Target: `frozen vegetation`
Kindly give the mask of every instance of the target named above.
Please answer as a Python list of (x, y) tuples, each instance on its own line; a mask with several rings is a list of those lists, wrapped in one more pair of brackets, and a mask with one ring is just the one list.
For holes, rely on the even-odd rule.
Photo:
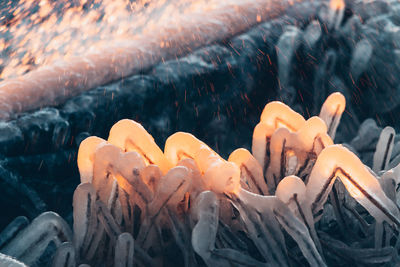
[(168, 138), (163, 152), (156, 144), (152, 136), (137, 122), (125, 119), (118, 122), (112, 127), (107, 140), (93, 136), (82, 141), (78, 153), (78, 164), (82, 183), (76, 188), (73, 199), (73, 222), (72, 229), (59, 215), (46, 211), (31, 222), (24, 217), (17, 217), (0, 235), (0, 251), (5, 255), (0, 258), (11, 266), (35, 265), (44, 256), (55, 266), (168, 266), (176, 264), (187, 266), (284, 266), (299, 265), (326, 266), (353, 262), (362, 265), (386, 264), (391, 267), (400, 262), (398, 229), (400, 225), (400, 212), (398, 206), (399, 164), (389, 169), (395, 131), (389, 127), (381, 132), (373, 157), (373, 168), (366, 167), (356, 155), (343, 145), (335, 145), (332, 140), (345, 107), (345, 97), (338, 92), (328, 96), (319, 114), (306, 120), (282, 102), (271, 102), (266, 105), (254, 130), (252, 152), (242, 148), (233, 151), (227, 161), (190, 133), (178, 132)]

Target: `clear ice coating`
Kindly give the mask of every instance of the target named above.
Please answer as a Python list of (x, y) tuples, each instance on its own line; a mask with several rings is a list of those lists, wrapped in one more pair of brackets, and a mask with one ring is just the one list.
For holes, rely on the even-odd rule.
[[(253, 133), (252, 152), (242, 148), (233, 151), (227, 161), (190, 133), (178, 132), (168, 138), (163, 151), (158, 147), (153, 138), (140, 124), (131, 120), (118, 121), (112, 128), (108, 140), (90, 136), (82, 141), (78, 153), (78, 164), (81, 180), (73, 195), (73, 229), (59, 216), (51, 212), (45, 212), (30, 223), (26, 217), (18, 217), (0, 233), (0, 263), (4, 262), (10, 266), (36, 266), (45, 258), (55, 266), (213, 266), (325, 266), (344, 261), (365, 264), (398, 264), (400, 243), (397, 238), (400, 221), (398, 189), (400, 182), (400, 167), (391, 152), (399, 149), (394, 146), (395, 132), (388, 126), (380, 134), (372, 135), (368, 129), (375, 126), (367, 121), (351, 144), (363, 148), (362, 138), (369, 140), (379, 136), (374, 155), (372, 169), (368, 168), (356, 155), (344, 146), (332, 144), (345, 104), (345, 98), (339, 93), (334, 93), (327, 98), (319, 114), (306, 120), (287, 105), (276, 101), (267, 104)], [(312, 46), (313, 34), (318, 35), (317, 25), (309, 33), (308, 41)], [(340, 13), (337, 9), (333, 15), (332, 28)], [(345, 235), (346, 244), (336, 239), (338, 235)]]

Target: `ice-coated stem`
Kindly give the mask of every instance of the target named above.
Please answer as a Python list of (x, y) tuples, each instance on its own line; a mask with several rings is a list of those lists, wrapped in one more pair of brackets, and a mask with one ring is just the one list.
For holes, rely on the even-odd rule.
[(388, 126), (382, 130), (378, 142), (376, 146), (376, 150), (373, 157), (373, 168), (372, 168), (375, 173), (379, 173), (379, 171), (384, 170), (386, 169), (389, 162), (391, 156), (394, 143), (395, 134), (395, 130), (392, 127)]
[(58, 215), (52, 212), (44, 212), (32, 221), (32, 223), (23, 230), (9, 243), (5, 247), (1, 249), (2, 253), (15, 257), (20, 260), (29, 265), (36, 261), (46, 249), (50, 242), (54, 241), (58, 247), (63, 242), (68, 242), (72, 241), (72, 233), (67, 223)]
[(336, 178), (339, 177), (351, 196), (357, 200), (377, 221), (386, 221), (392, 225), (400, 226), (400, 212), (396, 206), (384, 193), (377, 179), (372, 174), (354, 154), (344, 147), (340, 145), (333, 145), (324, 149), (319, 156), (310, 175), (307, 185), (307, 201), (315, 215), (321, 209), (326, 200)]
[(0, 233), (0, 250), (16, 236), (17, 236), (20, 231), (21, 231), (29, 225), (29, 220), (24, 216), (20, 216), (16, 218)]
[(318, 236), (315, 229), (313, 217), (311, 212), (311, 208), (307, 205), (305, 201), (307, 197), (306, 192), (306, 187), (303, 181), (299, 177), (295, 176), (288, 176), (281, 180), (277, 187), (275, 194), (277, 198), (287, 205), (290, 210), (302, 221), (307, 228), (314, 242), (316, 247), (322, 256), (322, 250)]
[(288, 26), (286, 30), (280, 37), (276, 46), (277, 55), (278, 61), (278, 72), (280, 85), (280, 89), (287, 89), (288, 84), (289, 86), (292, 60), (297, 50), (301, 43), (301, 39), (302, 31), (298, 28), (294, 26)]
[(57, 267), (61, 266), (66, 267), (76, 267), (76, 262), (75, 251), (74, 247), (72, 243), (67, 242), (62, 244), (58, 247), (58, 248), (54, 256), (53, 257), (52, 267)]
[(76, 189), (73, 196), (73, 235), (73, 242), (76, 249), (77, 254), (78, 258), (82, 252), (87, 250), (88, 246), (89, 248), (90, 241), (95, 233), (94, 232), (97, 227), (97, 220), (95, 204), (96, 200), (96, 192), (91, 183), (85, 183), (79, 185)]
[(335, 137), (336, 131), (338, 126), (340, 122), (341, 116), (345, 109), (346, 103), (345, 97), (341, 94), (341, 93), (337, 92), (336, 93), (332, 93), (325, 101), (321, 109), (319, 116), (326, 124), (327, 126), (327, 131), (328, 135), (332, 138), (332, 141)]
[(264, 179), (263, 171), (258, 161), (253, 157), (249, 151), (243, 148), (239, 148), (241, 149), (237, 149), (230, 154), (228, 161), (236, 164), (240, 168), (241, 178), (241, 186), (244, 187), (244, 186), (248, 187), (251, 192), (263, 195), (269, 195), (267, 183)]
[(215, 241), (218, 229), (219, 201), (217, 197), (213, 192), (209, 191), (205, 191), (200, 193), (197, 199), (194, 207), (192, 211), (192, 215), (193, 219), (197, 222), (195, 226), (192, 231), (192, 245), (195, 252), (202, 257), (202, 258), (206, 263), (210, 261), (211, 253), (215, 248)]
[(101, 144), (107, 142), (103, 139), (95, 136), (90, 136), (81, 142), (79, 147), (77, 159), (77, 162), (80, 174), (81, 182), (82, 183), (92, 182), (93, 176), (94, 153), (95, 153), (97, 147)]
[(129, 233), (123, 233), (118, 236), (115, 247), (114, 263), (114, 267), (122, 267), (133, 266), (134, 264), (134, 240), (131, 234)]
[(262, 168), (263, 174), (266, 178), (266, 172), (269, 165), (271, 156), (270, 149), (270, 145), (271, 137), (275, 130), (274, 128), (264, 123), (259, 122), (254, 129), (252, 143), (252, 153), (253, 155), (259, 163)]

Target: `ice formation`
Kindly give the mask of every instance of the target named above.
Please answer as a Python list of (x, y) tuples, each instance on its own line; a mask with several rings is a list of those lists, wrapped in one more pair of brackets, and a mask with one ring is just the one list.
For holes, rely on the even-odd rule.
[[(159, 148), (150, 134), (137, 122), (130, 120), (119, 121), (112, 127), (108, 140), (90, 136), (81, 143), (78, 156), (78, 164), (82, 183), (76, 188), (73, 199), (73, 229), (60, 217), (52, 212), (44, 213), (30, 223), (23, 217), (17, 217), (0, 235), (0, 252), (9, 256), (1, 256), (0, 261), (6, 261), (11, 266), (24, 266), (16, 260), (32, 266), (46, 253), (51, 255), (53, 266), (158, 266), (172, 264), (182, 264), (187, 266), (289, 266), (293, 264), (319, 266), (333, 265), (337, 259), (329, 250), (333, 249), (342, 257), (352, 260), (355, 255), (369, 255), (363, 262), (380, 263), (399, 262), (397, 232), (400, 225), (397, 190), (400, 181), (399, 166), (388, 170), (390, 155), (393, 148), (394, 129), (386, 128), (382, 131), (374, 156), (374, 166), (372, 171), (352, 152), (342, 145), (335, 145), (332, 140), (345, 107), (345, 99), (339, 92), (327, 97), (319, 115), (306, 120), (283, 103), (273, 102), (267, 104), (254, 131), (252, 153), (244, 148), (236, 149), (226, 160), (204, 143), (189, 133), (178, 132), (168, 138), (163, 151)], [(326, 229), (327, 221), (336, 220), (341, 232), (351, 224), (369, 240), (372, 233), (374, 247), (341, 243)]]

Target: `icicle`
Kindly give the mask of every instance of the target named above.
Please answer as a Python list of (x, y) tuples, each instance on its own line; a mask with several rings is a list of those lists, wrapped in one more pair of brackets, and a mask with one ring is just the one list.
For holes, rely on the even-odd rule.
[(161, 170), (165, 175), (172, 166), (172, 165), (166, 158), (161, 150), (154, 141), (153, 137), (144, 129), (142, 125), (132, 120), (124, 119), (114, 124), (110, 131), (108, 142), (126, 151), (135, 151), (139, 153), (143, 158), (147, 164), (156, 164)]
[(303, 41), (310, 52), (311, 51), (314, 49), (315, 45), (320, 39), (322, 35), (322, 32), (320, 22), (316, 20), (313, 20), (306, 28), (303, 35)]
[(260, 164), (263, 171), (263, 175), (266, 176), (266, 171), (269, 165), (271, 156), (270, 151), (270, 143), (271, 137), (275, 130), (275, 128), (268, 125), (264, 123), (260, 122), (256, 126), (253, 133), (252, 148), (252, 153), (255, 158)]
[(373, 168), (372, 168), (375, 173), (379, 173), (381, 171), (386, 169), (390, 159), (392, 152), (394, 141), (395, 134), (395, 130), (391, 127), (388, 126), (383, 129), (380, 135), (378, 142), (376, 146), (376, 150), (373, 157)]
[(301, 43), (301, 39), (302, 31), (294, 26), (288, 26), (284, 33), (280, 37), (276, 46), (278, 62), (278, 72), (280, 84), (280, 88), (284, 89), (288, 87), (290, 80), (290, 76), (292, 61), (296, 51)]
[(344, 97), (341, 93), (337, 92), (332, 94), (325, 100), (325, 101), (321, 109), (319, 116), (326, 124), (328, 129), (327, 132), (329, 136), (333, 139), (335, 138), (336, 131), (338, 126), (340, 122), (341, 116), (345, 109), (346, 101)]
[(393, 170), (388, 170), (380, 177), (379, 181), (383, 191), (385, 192), (386, 196), (390, 199), (395, 203), (397, 203), (398, 206), (399, 204), (397, 201), (396, 188), (398, 183), (396, 179), (396, 176)]
[(185, 167), (189, 170), (192, 182), (192, 186), (190, 196), (194, 199), (196, 198), (198, 194), (206, 190), (206, 186), (202, 177), (199, 169), (196, 164), (196, 162), (192, 159), (187, 158), (178, 162), (177, 166), (183, 166)]
[(100, 200), (107, 204), (112, 190), (112, 185), (114, 181), (115, 177), (115, 164), (121, 156), (123, 150), (111, 144), (105, 143), (98, 146), (95, 152), (94, 157), (93, 180), (92, 182), (94, 187), (98, 193)]
[(275, 194), (277, 198), (287, 205), (290, 210), (304, 223), (308, 230), (316, 246), (320, 253), (322, 253), (322, 249), (315, 229), (313, 217), (311, 212), (311, 208), (305, 204), (307, 196), (306, 193), (306, 187), (303, 181), (299, 177), (295, 176), (288, 176), (281, 180), (277, 187)]
[(199, 151), (201, 147), (207, 146), (206, 144), (199, 140), (191, 134), (183, 132), (177, 132), (168, 138), (165, 143), (164, 153), (167, 159), (176, 167), (177, 163), (183, 159), (188, 158), (194, 159), (195, 155)]
[(90, 136), (81, 142), (79, 147), (77, 159), (77, 162), (80, 174), (81, 182), (82, 183), (92, 182), (93, 176), (94, 153), (99, 144), (107, 142), (105, 140), (95, 136)]
[(9, 255), (18, 259), (29, 265), (36, 261), (43, 253), (51, 241), (54, 241), (58, 247), (63, 242), (70, 242), (72, 239), (72, 235), (68, 225), (60, 216), (52, 212), (45, 212), (33, 220), (32, 223), (19, 233), (11, 242), (1, 249), (2, 253)]
[(194, 207), (192, 211), (192, 215), (193, 219), (197, 222), (195, 226), (192, 231), (192, 244), (193, 248), (197, 254), (199, 254), (206, 263), (210, 260), (211, 254), (215, 247), (215, 240), (218, 228), (218, 223), (219, 203), (218, 199), (214, 193), (210, 191), (205, 191), (200, 194), (196, 200)]
[(340, 145), (333, 145), (324, 149), (319, 156), (310, 175), (307, 185), (307, 200), (311, 207), (314, 214), (321, 210), (324, 203), (331, 189), (336, 177), (339, 177), (349, 193), (354, 198), (379, 222), (386, 221), (393, 225), (400, 226), (400, 212), (393, 202), (385, 195), (378, 181), (354, 154)]
[(123, 233), (118, 236), (115, 247), (114, 266), (115, 267), (126, 267), (133, 266), (134, 264), (134, 240), (131, 234), (129, 233)]
[(85, 183), (79, 185), (76, 189), (73, 196), (73, 233), (74, 235), (73, 240), (74, 246), (77, 252), (77, 256), (80, 257), (80, 253), (88, 248), (89, 244), (95, 233), (94, 232), (97, 227), (97, 219), (95, 205), (96, 197), (96, 193), (91, 183)]
[(24, 216), (20, 216), (16, 218), (12, 221), (12, 222), (8, 224), (6, 228), (1, 231), (0, 235), (0, 250), (7, 244), (25, 228), (29, 225), (29, 220)]
[(368, 39), (362, 39), (356, 44), (354, 49), (352, 55), (350, 63), (350, 69), (351, 79), (356, 83), (357, 83), (360, 76), (368, 67), (373, 53), (373, 48)]
[(228, 161), (233, 162), (240, 168), (241, 176), (241, 181), (242, 185), (245, 184), (249, 187), (249, 191), (263, 195), (269, 195), (268, 187), (266, 182), (264, 178), (263, 172), (261, 167), (257, 160), (253, 157), (249, 151), (243, 148), (239, 148), (241, 149), (237, 149), (230, 154)]
[(272, 136), (270, 145), (271, 157), (270, 164), (267, 170), (266, 177), (268, 183), (268, 187), (271, 192), (275, 192), (276, 187), (281, 179), (285, 176), (285, 172), (284, 167), (286, 166), (285, 159), (286, 159), (285, 154), (285, 150), (288, 143), (291, 135), (288, 129), (284, 128), (278, 128)]
[(61, 267), (59, 266), (68, 267), (76, 267), (76, 262), (74, 246), (73, 247), (72, 243), (67, 242), (62, 244), (58, 247), (58, 248), (53, 258), (52, 267)]

